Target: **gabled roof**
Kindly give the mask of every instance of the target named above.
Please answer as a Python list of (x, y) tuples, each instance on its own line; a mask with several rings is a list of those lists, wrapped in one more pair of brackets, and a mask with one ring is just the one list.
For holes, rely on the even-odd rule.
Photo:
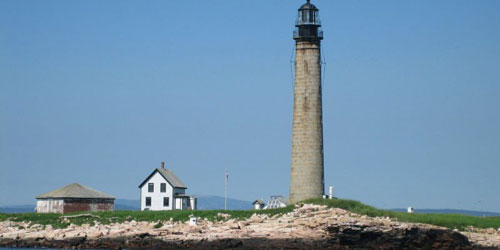
[(257, 199), (259, 200), (256, 200), (252, 203), (253, 205), (258, 204), (263, 205), (264, 203), (261, 199)]
[(53, 198), (80, 198), (103, 199), (115, 199), (115, 197), (96, 190), (78, 183), (75, 183), (68, 185), (59, 189), (49, 192), (43, 194), (36, 197), (36, 199)]
[(268, 204), (263, 208), (266, 209), (274, 209), (279, 208), (286, 207), (286, 202), (283, 196), (271, 196), (269, 202), (268, 200)]
[(156, 168), (139, 186), (140, 189), (157, 171), (172, 187), (176, 188), (180, 188), (187, 189), (187, 188), (183, 182), (169, 169), (160, 168)]

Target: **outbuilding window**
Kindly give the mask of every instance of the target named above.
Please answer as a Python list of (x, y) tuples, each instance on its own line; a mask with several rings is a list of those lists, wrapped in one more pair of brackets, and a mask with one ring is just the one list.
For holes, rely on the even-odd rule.
[(169, 197), (164, 197), (163, 201), (163, 205), (164, 207), (168, 207), (169, 205)]
[(160, 190), (160, 192), (165, 193), (166, 191), (166, 183), (161, 183)]
[(148, 192), (154, 192), (154, 184), (153, 183), (149, 183), (148, 186)]
[(151, 197), (146, 197), (146, 202), (145, 200), (146, 206), (151, 206)]

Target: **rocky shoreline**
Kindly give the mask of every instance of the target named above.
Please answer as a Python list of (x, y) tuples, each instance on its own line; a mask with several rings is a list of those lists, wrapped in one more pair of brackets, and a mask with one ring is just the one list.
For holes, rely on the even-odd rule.
[(167, 248), (182, 249), (253, 249), (257, 248), (270, 249), (434, 249), (500, 249), (500, 231), (489, 231), (459, 232), (431, 225), (398, 222), (388, 218), (362, 216), (340, 209), (317, 205), (306, 204), (289, 213), (270, 217), (266, 215), (255, 215), (245, 220), (230, 219), (228, 215), (220, 214), (227, 219), (214, 222), (202, 219), (195, 225), (184, 222), (163, 221), (159, 223), (129, 221), (114, 224), (72, 225), (63, 229), (54, 229), (49, 226), (33, 225), (23, 222), (14, 222), (8, 221), (0, 222), (0, 246), (5, 247), (82, 248), (107, 249), (163, 249)]

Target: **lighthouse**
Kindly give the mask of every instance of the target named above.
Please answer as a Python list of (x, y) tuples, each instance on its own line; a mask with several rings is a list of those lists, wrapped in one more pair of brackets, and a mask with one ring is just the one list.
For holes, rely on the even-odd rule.
[(298, 16), (296, 22), (296, 29), (293, 34), (293, 38), (296, 42), (294, 97), (292, 134), (292, 151), (290, 185), (290, 193), (289, 202), (293, 203), (312, 198), (322, 197), (324, 193), (324, 169), (323, 146), (322, 103), (321, 70), (321, 41), (323, 38), (323, 33), (320, 28), (321, 24), (319, 18), (319, 10), (309, 0), (298, 9)]

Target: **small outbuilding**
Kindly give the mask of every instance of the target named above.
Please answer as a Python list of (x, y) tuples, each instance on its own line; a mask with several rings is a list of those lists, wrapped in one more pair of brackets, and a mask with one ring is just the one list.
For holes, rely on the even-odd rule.
[(82, 211), (114, 211), (114, 205), (115, 197), (96, 190), (78, 183), (74, 183), (59, 189), (45, 193), (36, 197), (37, 202), (35, 210), (38, 213), (66, 213)]
[(269, 202), (268, 200), (268, 204), (262, 209), (273, 209), (282, 208), (287, 206), (287, 203), (284, 197), (285, 196), (277, 195), (273, 195), (275, 196), (271, 196)]
[(254, 210), (262, 210), (264, 208), (265, 204), (262, 199), (257, 199), (259, 200), (256, 200), (252, 203)]

